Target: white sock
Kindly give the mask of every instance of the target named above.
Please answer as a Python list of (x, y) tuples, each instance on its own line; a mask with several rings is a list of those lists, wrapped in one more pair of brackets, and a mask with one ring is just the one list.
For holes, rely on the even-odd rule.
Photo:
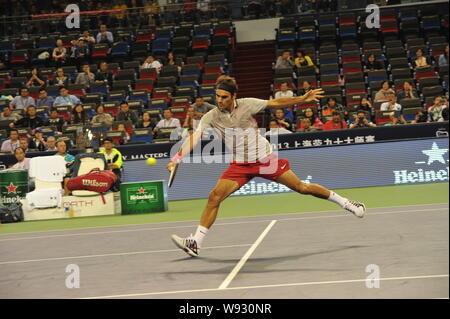
[(342, 197), (334, 192), (332, 191), (330, 191), (330, 195), (328, 199), (329, 200), (341, 206), (342, 207), (346, 206), (345, 205), (348, 200), (347, 198)]
[(196, 232), (193, 238), (196, 240), (198, 247), (201, 247), (202, 245), (202, 243), (208, 231), (208, 228), (204, 227), (200, 225), (197, 228)]

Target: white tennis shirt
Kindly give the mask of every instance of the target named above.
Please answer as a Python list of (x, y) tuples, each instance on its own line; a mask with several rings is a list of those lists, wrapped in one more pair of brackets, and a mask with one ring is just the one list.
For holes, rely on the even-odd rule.
[(213, 128), (224, 142), (226, 146), (232, 153), (234, 162), (254, 162), (263, 158), (272, 153), (272, 149), (270, 144), (266, 138), (261, 135), (258, 129), (257, 123), (253, 116), (266, 108), (268, 104), (268, 100), (264, 100), (253, 98), (243, 98), (235, 100), (235, 108), (231, 113), (225, 110), (221, 110), (217, 107), (207, 112), (201, 119), (196, 131), (204, 132), (207, 128)]

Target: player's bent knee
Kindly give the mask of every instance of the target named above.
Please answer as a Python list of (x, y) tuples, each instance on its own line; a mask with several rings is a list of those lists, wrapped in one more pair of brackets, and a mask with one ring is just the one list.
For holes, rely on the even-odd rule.
[(302, 182), (299, 182), (296, 186), (297, 191), (302, 194), (309, 194), (310, 192), (309, 193), (309, 188), (307, 184)]
[(224, 198), (224, 194), (223, 196), (222, 192), (216, 190), (212, 190), (214, 191), (211, 191), (208, 198), (209, 202), (209, 203), (216, 204), (220, 204), (221, 200), (222, 202)]

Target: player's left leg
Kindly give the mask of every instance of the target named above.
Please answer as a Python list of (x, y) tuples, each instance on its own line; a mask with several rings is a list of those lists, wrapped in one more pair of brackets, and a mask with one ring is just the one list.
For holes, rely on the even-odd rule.
[(365, 213), (365, 205), (361, 203), (342, 197), (337, 194), (318, 184), (310, 184), (302, 182), (296, 175), (292, 170), (288, 170), (281, 175), (275, 179), (275, 181), (286, 186), (295, 191), (301, 194), (310, 195), (323, 199), (329, 200), (339, 205), (343, 208), (351, 212), (355, 215), (359, 217), (363, 217)]

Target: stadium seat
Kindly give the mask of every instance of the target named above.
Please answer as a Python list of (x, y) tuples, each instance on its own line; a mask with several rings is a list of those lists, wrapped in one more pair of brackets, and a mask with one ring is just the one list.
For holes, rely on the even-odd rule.
[[(320, 74), (323, 75), (327, 75), (336, 74), (336, 75), (340, 73), (338, 64), (336, 63), (332, 64), (328, 64), (322, 65), (320, 67)], [(314, 72), (315, 74), (315, 71)], [(300, 77), (300, 74), (299, 75)]]
[(147, 68), (145, 69), (141, 69), (140, 72), (139, 78), (142, 79), (150, 79), (154, 81), (156, 81), (158, 75), (156, 69), (152, 68)]
[(149, 79), (140, 79), (136, 80), (135, 89), (138, 90), (147, 90), (148, 93), (152, 93), (154, 85), (154, 81), (152, 79), (148, 78)]
[(110, 113), (114, 118), (118, 118), (117, 117), (119, 113), (119, 103), (121, 102), (115, 102), (107, 101), (109, 102), (104, 102), (103, 105), (105, 112)]
[(433, 86), (429, 87), (426, 87), (422, 89), (422, 93), (424, 97), (432, 97), (438, 96), (443, 94), (443, 87), (441, 86)]
[(128, 101), (142, 101), (143, 105), (146, 106), (148, 105), (150, 99), (148, 91), (144, 89), (144, 90), (137, 89), (130, 92)]
[(159, 77), (157, 81), (157, 85), (155, 85), (159, 88), (164, 87), (172, 87), (176, 85), (177, 81), (177, 77), (173, 76), (170, 76), (166, 77)]
[(128, 56), (130, 52), (130, 47), (128, 43), (124, 42), (119, 42), (112, 45), (110, 53), (111, 57), (120, 58), (124, 58)]
[(164, 98), (155, 98), (151, 100), (149, 104), (149, 108), (154, 109), (161, 109), (163, 110), (168, 108), (168, 103), (166, 99)]
[(152, 142), (153, 137), (151, 129), (147, 128), (135, 128), (133, 131), (133, 133), (129, 142), (133, 143), (142, 142), (146, 144), (151, 144)]

